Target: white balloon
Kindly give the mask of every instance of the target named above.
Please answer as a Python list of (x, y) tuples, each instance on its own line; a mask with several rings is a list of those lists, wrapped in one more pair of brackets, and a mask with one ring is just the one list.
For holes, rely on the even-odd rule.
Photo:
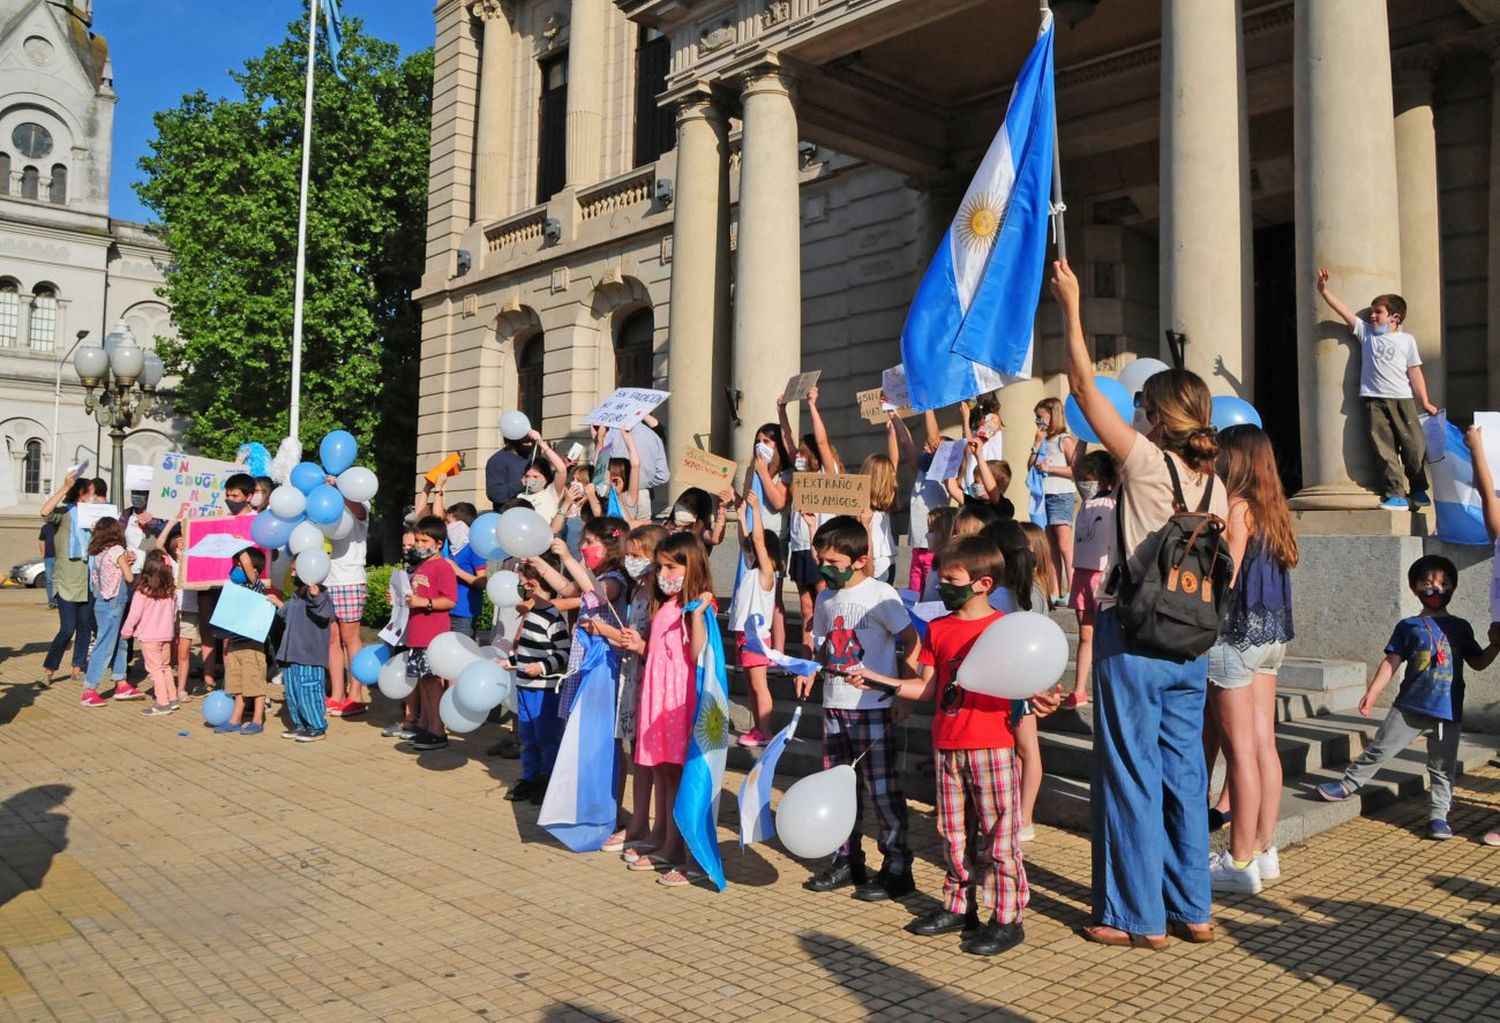
[(465, 667), (453, 688), (456, 703), (459, 709), (468, 715), (486, 715), (501, 703), (513, 681), (511, 674), (494, 661), (481, 657)]
[(358, 502), (372, 500), (378, 489), (378, 481), (376, 475), (370, 470), (361, 466), (352, 466), (337, 477), (337, 489), (346, 499)]
[(403, 652), (394, 656), (381, 667), (378, 678), (378, 688), (385, 697), (395, 700), (404, 700), (415, 688), (415, 680), (408, 679), (406, 672), (407, 654)]
[(443, 678), (456, 680), (465, 667), (479, 658), (478, 644), (468, 636), (450, 631), (438, 635), (429, 644), (427, 652), (428, 663), (433, 673)]
[(1142, 389), (1145, 381), (1151, 377), (1170, 368), (1166, 363), (1152, 358), (1138, 358), (1128, 365), (1117, 375), (1117, 381), (1132, 396)]
[(514, 571), (503, 570), (491, 576), (486, 585), (486, 592), (493, 604), (498, 608), (513, 608), (521, 601), (519, 588), (520, 578)]
[(845, 763), (805, 777), (792, 784), (783, 797), (776, 812), (776, 834), (788, 851), (797, 857), (813, 859), (832, 855), (848, 838), (853, 828), (856, 814), (856, 780), (853, 768)]
[(329, 555), (319, 547), (303, 551), (296, 557), (296, 574), (304, 584), (315, 585), (323, 583), (330, 571), (331, 565)]
[(484, 723), (488, 712), (476, 715), (468, 713), (456, 703), (456, 689), (450, 687), (444, 693), (440, 701), (439, 711), (442, 722), (449, 731), (460, 734), (474, 731)]
[(274, 553), (270, 569), (270, 574), (273, 587), (278, 591), (285, 590), (290, 572), (292, 560), (283, 553)]
[(505, 439), (512, 441), (520, 440), (528, 435), (531, 431), (532, 427), (528, 417), (522, 411), (509, 411), (502, 414), (500, 421), (501, 432)]
[(299, 489), (289, 484), (283, 484), (272, 491), (268, 501), (268, 507), (278, 517), (285, 520), (294, 520), (304, 514), (306, 506), (306, 495)]
[(1006, 615), (985, 629), (974, 643), (958, 670), (958, 684), (969, 691), (1005, 699), (1024, 699), (1048, 689), (1058, 681), (1067, 665), (1069, 653), (1067, 639), (1061, 628), (1050, 616), (1036, 612), (1021, 611)]
[(340, 519), (331, 524), (319, 524), (318, 528), (328, 538), (332, 540), (342, 540), (351, 534), (355, 525), (355, 519), (346, 507), (342, 512)]
[(294, 528), (288, 541), (288, 546), (294, 555), (316, 548), (321, 549), (325, 539), (324, 535), (317, 525), (309, 521), (303, 521)]
[(496, 529), (496, 536), (503, 549), (513, 557), (522, 558), (539, 556), (549, 549), (554, 538), (549, 522), (531, 508), (513, 508), (502, 513)]

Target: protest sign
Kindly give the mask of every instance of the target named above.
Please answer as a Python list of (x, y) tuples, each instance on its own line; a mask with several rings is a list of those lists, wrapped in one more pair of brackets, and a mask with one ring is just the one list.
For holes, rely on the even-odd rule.
[(223, 501), (224, 484), (229, 476), (246, 470), (237, 464), (169, 451), (152, 465), (153, 473), (146, 511), (153, 517), (163, 520), (212, 517), (226, 513)]
[(231, 585), (225, 587), (218, 597), (210, 621), (210, 626), (259, 642), (264, 642), (275, 616), (275, 606), (263, 595), (243, 586)]
[(77, 504), (72, 511), (80, 531), (91, 531), (100, 519), (106, 517), (119, 518), (119, 508), (114, 504), (92, 502)]
[(926, 478), (931, 481), (940, 483), (958, 476), (967, 444), (962, 439), (950, 439), (942, 441), (933, 456)]
[(793, 500), (795, 509), (799, 512), (857, 516), (870, 510), (871, 481), (869, 475), (836, 475), (816, 473), (795, 473), (793, 480)]
[[(209, 536), (221, 535), (251, 541), (251, 526), (256, 516), (247, 514), (233, 517), (205, 518), (190, 518), (182, 522), (184, 537), (184, 554), (178, 564), (178, 586), (184, 589), (203, 590), (225, 585), (235, 564), (235, 555), (213, 556), (194, 553), (194, 549)], [(252, 542), (245, 546), (255, 546)]]
[(821, 369), (795, 375), (789, 380), (783, 393), (783, 400), (789, 403), (802, 400), (807, 397), (811, 389), (816, 386), (821, 374)]
[(632, 427), (669, 397), (670, 391), (639, 388), (618, 388), (582, 420), (582, 425), (626, 429)]
[(151, 465), (127, 465), (124, 480), (125, 490), (129, 493), (141, 491), (147, 491), (151, 489), (155, 471)]
[(673, 479), (685, 487), (698, 487), (716, 496), (726, 489), (731, 489), (736, 468), (735, 462), (695, 447), (690, 446), (683, 449), (680, 459), (673, 473)]
[(875, 425), (881, 425), (887, 422), (889, 411), (895, 411), (898, 417), (903, 418), (913, 415), (911, 408), (899, 407), (884, 399), (881, 387), (856, 392), (856, 398), (859, 404), (860, 414), (865, 421)]
[(203, 558), (233, 558), (239, 551), (255, 546), (253, 540), (222, 533), (215, 533), (201, 538), (187, 553), (191, 556)]
[(883, 371), (881, 387), (887, 403), (899, 409), (909, 409), (911, 404), (910, 392), (907, 382), (904, 366), (899, 365)]

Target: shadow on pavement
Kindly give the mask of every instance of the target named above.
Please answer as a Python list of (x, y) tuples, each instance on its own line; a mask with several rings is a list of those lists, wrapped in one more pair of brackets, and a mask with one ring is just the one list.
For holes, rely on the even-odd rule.
[(7, 798), (0, 805), (0, 862), (11, 869), (0, 873), (0, 905), (4, 905), (24, 892), (38, 889), (49, 870), (55, 855), (67, 846), (66, 830), (69, 818), (66, 814), (51, 812), (72, 794), (74, 787), (64, 784), (53, 784), (34, 787)]
[(12, 683), (3, 683), (4, 691), (0, 695), (0, 726), (11, 723), (23, 710), (34, 704), (38, 695), (46, 690), (48, 686), (35, 682), (16, 682)]

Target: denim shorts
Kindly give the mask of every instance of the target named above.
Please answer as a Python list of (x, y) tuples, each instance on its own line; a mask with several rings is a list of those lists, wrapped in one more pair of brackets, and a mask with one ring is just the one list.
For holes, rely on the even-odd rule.
[(1074, 519), (1076, 498), (1073, 493), (1045, 494), (1045, 526), (1071, 525)]
[(1209, 682), (1222, 689), (1238, 689), (1250, 684), (1252, 675), (1256, 674), (1277, 676), (1286, 654), (1286, 642), (1279, 641), (1271, 643), (1241, 647), (1221, 642), (1212, 647), (1208, 655), (1208, 668)]

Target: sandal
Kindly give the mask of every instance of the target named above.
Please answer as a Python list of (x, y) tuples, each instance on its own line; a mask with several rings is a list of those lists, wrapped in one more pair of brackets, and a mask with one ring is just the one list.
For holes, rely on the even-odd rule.
[(600, 848), (599, 851), (608, 853), (621, 852), (625, 849), (625, 831), (622, 829), (611, 834)]
[(640, 856), (627, 864), (627, 870), (645, 872), (650, 871), (654, 872), (665, 868), (670, 869), (674, 866), (669, 859), (654, 853), (647, 853)]
[(694, 870), (683, 866), (681, 867), (674, 867), (657, 878), (657, 884), (668, 887), (678, 887), (689, 886), (706, 879), (706, 875), (700, 871)]
[(1215, 941), (1217, 937), (1216, 928), (1213, 923), (1195, 924), (1189, 924), (1178, 921), (1168, 921), (1168, 934), (1190, 943), (1203, 944)]
[(1165, 950), (1170, 943), (1166, 934), (1158, 936), (1135, 934), (1101, 924), (1092, 924), (1079, 929), (1080, 935), (1087, 941), (1113, 947), (1147, 948), (1154, 950)]
[(621, 859), (628, 864), (632, 863), (650, 853), (654, 853), (658, 847), (647, 841), (637, 840), (624, 843)]

